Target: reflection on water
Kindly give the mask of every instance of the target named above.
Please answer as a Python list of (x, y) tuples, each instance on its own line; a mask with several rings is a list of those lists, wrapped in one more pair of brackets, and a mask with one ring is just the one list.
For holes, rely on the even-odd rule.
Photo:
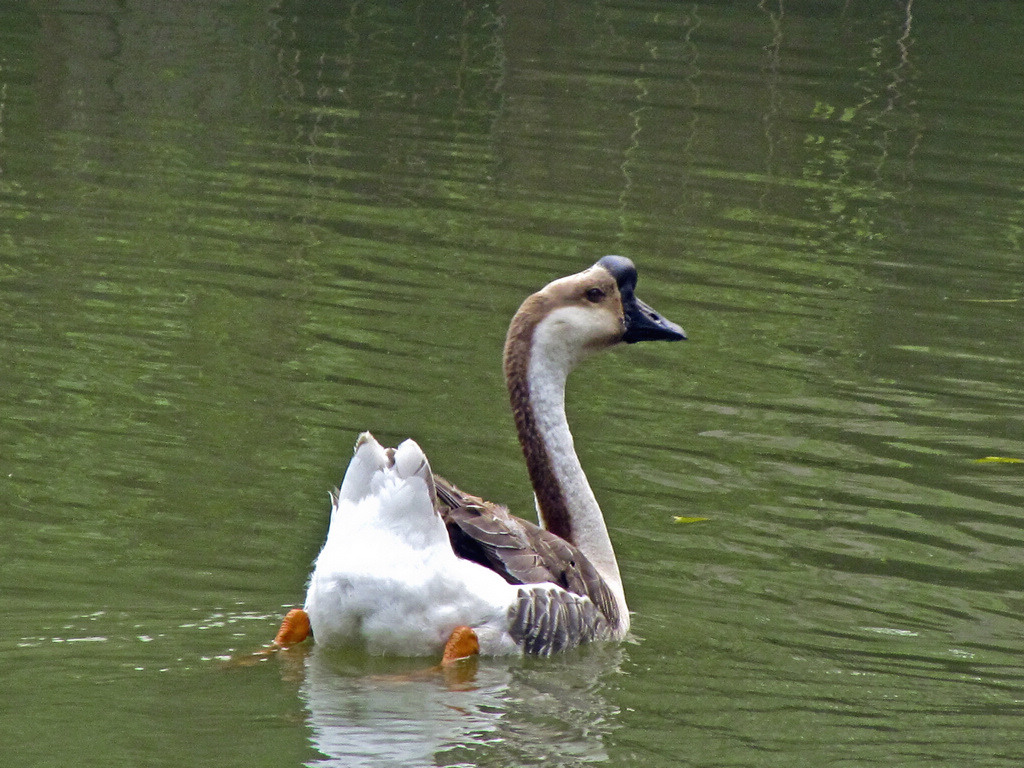
[[(377, 664), (392, 671), (367, 675), (367, 659), (352, 660), (315, 648), (303, 656), (301, 695), (308, 710), (308, 721), (314, 745), (327, 758), (311, 764), (327, 766), (404, 766), (478, 764), (527, 765), (575, 765), (605, 761), (608, 756), (603, 741), (613, 728), (614, 707), (604, 698), (602, 679), (617, 672), (624, 656), (621, 648), (596, 646), (549, 663), (538, 664), (528, 660), (509, 666), (506, 660), (481, 660), (469, 680), (453, 682), (439, 672), (431, 674), (421, 670), (394, 672), (399, 663)], [(294, 658), (284, 658), (285, 665), (297, 663)]]

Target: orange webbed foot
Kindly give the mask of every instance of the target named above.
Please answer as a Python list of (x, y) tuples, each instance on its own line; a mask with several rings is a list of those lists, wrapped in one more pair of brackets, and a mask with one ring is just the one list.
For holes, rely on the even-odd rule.
[(472, 628), (463, 625), (455, 628), (446, 643), (441, 664), (435, 668), (441, 671), (449, 688), (454, 690), (463, 689), (474, 682), (477, 672), (480, 649), (478, 636)]
[(441, 664), (445, 666), (470, 656), (479, 655), (480, 651), (479, 640), (474, 630), (468, 626), (460, 625), (453, 630), (445, 646)]
[(310, 635), (311, 631), (308, 614), (302, 608), (296, 608), (289, 611), (283, 619), (278, 633), (272, 643), (272, 648), (285, 649), (302, 642)]
[(303, 609), (292, 609), (286, 615), (282, 621), (278, 634), (270, 644), (252, 653), (230, 659), (228, 666), (249, 666), (266, 660), (277, 653), (299, 644), (311, 634), (311, 630), (308, 615)]

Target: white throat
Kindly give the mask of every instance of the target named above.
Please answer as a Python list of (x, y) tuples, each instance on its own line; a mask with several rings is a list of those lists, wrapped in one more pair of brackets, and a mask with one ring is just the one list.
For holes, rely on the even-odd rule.
[(565, 383), (572, 368), (587, 354), (584, 342), (573, 333), (575, 326), (572, 308), (562, 308), (554, 312), (538, 324), (534, 330), (527, 373), (530, 403), (539, 437), (542, 441), (554, 475), (564, 498), (569, 516), (575, 544), (592, 563), (613, 593), (619, 608), (620, 631), (625, 632), (629, 626), (629, 615), (617, 561), (602, 513), (575, 451), (573, 438), (567, 422), (564, 403)]

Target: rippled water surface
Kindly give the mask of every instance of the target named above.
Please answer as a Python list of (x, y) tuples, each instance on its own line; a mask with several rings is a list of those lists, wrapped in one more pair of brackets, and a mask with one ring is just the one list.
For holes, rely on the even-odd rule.
[[(10, 765), (270, 765), (1019, 766), (1024, 760), (1024, 96), (1024, 6), (1011, 2), (379, 3), (224, 2), (216, 3), (0, 3), (0, 587), (2, 592), (0, 741)], [(640, 295), (689, 331), (686, 344), (628, 347), (589, 362), (570, 382), (569, 409), (579, 451), (609, 521), (635, 617), (633, 641), (542, 660), (483, 660), (470, 680), (423, 674), (424, 661), (301, 649), (256, 663), (239, 662), (272, 637), (284, 608), (301, 602), (308, 569), (327, 529), (327, 490), (339, 480), (357, 432), (368, 427), (388, 443), (415, 436), (441, 474), (527, 515), (532, 501), (503, 394), (499, 357), (507, 321), (526, 294), (609, 253), (624, 253), (640, 265)]]

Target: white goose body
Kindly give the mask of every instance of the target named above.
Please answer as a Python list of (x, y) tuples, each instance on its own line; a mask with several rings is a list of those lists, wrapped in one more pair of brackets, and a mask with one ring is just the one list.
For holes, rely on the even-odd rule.
[[(522, 651), (522, 638), (514, 637), (510, 616), (526, 588), (511, 584), (491, 570), (455, 555), (445, 526), (431, 499), (432, 477), (426, 457), (414, 441), (407, 440), (394, 450), (385, 449), (367, 432), (358, 439), (355, 452), (341, 488), (333, 497), (333, 511), (328, 535), (311, 578), (305, 606), (318, 642), (365, 644), (370, 652), (415, 655), (434, 653), (443, 647), (455, 626), (470, 626), (476, 631), (482, 653), (495, 655)], [(581, 603), (590, 601), (551, 584), (530, 585), (528, 602)]]
[(419, 446), (409, 439), (396, 449), (383, 449), (369, 433), (361, 434), (343, 483), (335, 495), (328, 536), (310, 578), (305, 605), (314, 638), (321, 644), (363, 644), (372, 652), (418, 655), (437, 653), (457, 626), (469, 626), (477, 635), (481, 654), (526, 653), (545, 655), (598, 639), (621, 639), (629, 629), (629, 615), (619, 570), (602, 513), (576, 455), (564, 411), (564, 387), (569, 372), (586, 355), (621, 342), (685, 339), (682, 329), (657, 315), (633, 295), (637, 275), (631, 262), (621, 257), (606, 257), (588, 270), (552, 283), (526, 300), (513, 320), (505, 347), (505, 370), (512, 408), (536, 498), (541, 527), (510, 515), (506, 509), (465, 493), (433, 473)]
[(419, 446), (409, 439), (389, 455), (367, 432), (358, 440), (355, 453), (340, 490), (334, 496), (330, 528), (310, 582), (305, 607), (319, 642), (365, 642), (371, 651), (416, 655), (441, 648), (455, 625), (473, 626), (490, 652), (514, 651), (515, 646), (505, 629), (505, 616), (517, 590), (494, 572), (455, 556), (444, 524), (432, 505), (430, 468)]

